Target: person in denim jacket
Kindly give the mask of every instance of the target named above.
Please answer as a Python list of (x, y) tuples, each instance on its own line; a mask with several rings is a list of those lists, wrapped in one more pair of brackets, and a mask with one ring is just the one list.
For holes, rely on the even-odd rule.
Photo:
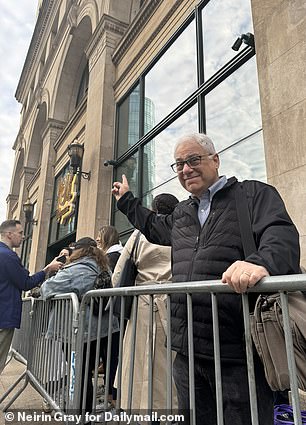
[[(75, 292), (78, 296), (80, 301), (86, 292), (93, 289), (96, 276), (103, 271), (109, 272), (109, 279), (111, 273), (109, 269), (107, 258), (103, 252), (97, 248), (97, 244), (95, 240), (88, 237), (80, 238), (76, 243), (75, 248), (66, 265), (55, 275), (45, 281), (41, 287), (41, 295), (45, 300), (59, 294)], [(90, 347), (90, 356), (89, 361), (86, 400), (86, 411), (91, 412), (93, 395), (92, 376), (92, 371), (95, 366), (95, 357), (98, 322), (98, 316), (93, 315), (91, 320), (90, 337), (91, 344)], [(89, 313), (89, 306), (86, 313), (84, 340), (83, 362), (82, 375), (82, 383), (84, 380), (86, 371), (85, 370), (86, 343), (88, 335)], [(109, 313), (105, 312), (102, 317), (100, 338), (107, 337), (108, 331)], [(50, 320), (47, 333), (47, 337), (51, 338), (54, 337), (54, 317), (50, 317)], [(112, 331), (115, 332), (119, 331), (118, 319), (114, 317), (112, 324)], [(82, 394), (83, 392), (83, 383), (82, 385)]]

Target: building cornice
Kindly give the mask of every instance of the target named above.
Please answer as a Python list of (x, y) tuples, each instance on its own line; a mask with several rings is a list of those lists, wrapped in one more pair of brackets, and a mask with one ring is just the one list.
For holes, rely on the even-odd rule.
[(26, 143), (25, 139), (24, 134), (22, 129), (20, 128), (17, 136), (15, 140), (14, 144), (12, 148), (13, 150), (22, 149), (23, 146), (24, 148)]
[[(66, 123), (62, 121), (52, 118), (53, 119), (49, 118), (47, 121), (42, 133), (42, 140), (45, 141), (47, 135), (51, 133), (55, 134), (55, 139), (57, 139), (62, 132), (65, 127)], [(52, 141), (53, 143), (54, 145), (54, 141)]]
[(21, 179), (26, 175), (34, 175), (37, 169), (32, 167), (27, 166), (23, 166), (23, 167), (20, 174), (20, 179)]
[(97, 49), (105, 33), (110, 32), (120, 38), (123, 36), (128, 26), (129, 25), (109, 15), (103, 14), (99, 23), (93, 34), (91, 39), (85, 51), (87, 58), (92, 58), (99, 49)]
[(115, 65), (119, 63), (122, 58), (127, 50), (133, 42), (139, 35), (146, 24), (152, 15), (162, 2), (162, 0), (151, 0), (146, 2), (146, 3), (140, 10), (139, 14), (135, 18), (129, 27), (126, 33), (118, 45), (113, 55), (112, 59)]
[(50, 0), (43, 3), (40, 9), (39, 13), (32, 38), (30, 44), (26, 58), (21, 74), (15, 95), (16, 100), (22, 103), (22, 95), (25, 84), (27, 80), (28, 76), (32, 74), (32, 69), (34, 65), (41, 41), (43, 37), (44, 33), (49, 21), (53, 5), (56, 0)]
[(6, 198), (6, 203), (13, 201), (15, 201), (15, 203), (18, 199), (18, 195), (16, 195), (11, 193), (10, 192)]

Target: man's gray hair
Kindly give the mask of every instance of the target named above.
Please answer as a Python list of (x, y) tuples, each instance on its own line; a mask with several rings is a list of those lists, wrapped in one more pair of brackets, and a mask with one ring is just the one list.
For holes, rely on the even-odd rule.
[(185, 135), (179, 138), (175, 146), (174, 153), (177, 149), (179, 145), (187, 141), (187, 140), (191, 140), (197, 143), (201, 146), (206, 150), (208, 154), (212, 154), (212, 155), (216, 153), (215, 147), (212, 140), (205, 134), (203, 133), (193, 133)]

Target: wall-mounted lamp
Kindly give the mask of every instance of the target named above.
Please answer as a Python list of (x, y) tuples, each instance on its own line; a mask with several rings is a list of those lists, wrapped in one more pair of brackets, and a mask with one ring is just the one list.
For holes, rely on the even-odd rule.
[(232, 48), (233, 50), (238, 51), (243, 43), (250, 47), (255, 48), (255, 44), (254, 35), (251, 33), (247, 33), (245, 34), (241, 34), (241, 36), (237, 38), (237, 39), (233, 45)]
[(115, 160), (105, 160), (104, 162), (104, 166), (110, 166), (108, 165), (115, 166), (117, 165), (117, 161)]
[(82, 165), (82, 160), (84, 152), (84, 145), (80, 144), (76, 138), (72, 143), (68, 145), (68, 154), (70, 158), (70, 166), (73, 170), (73, 174), (79, 174), (85, 179), (90, 180), (91, 172), (84, 172), (81, 167)]
[(34, 208), (34, 204), (32, 204), (29, 197), (23, 205), (23, 211), (25, 215), (25, 219), (26, 223), (31, 223), (34, 225), (38, 224), (37, 223), (37, 220), (34, 220), (33, 217)]

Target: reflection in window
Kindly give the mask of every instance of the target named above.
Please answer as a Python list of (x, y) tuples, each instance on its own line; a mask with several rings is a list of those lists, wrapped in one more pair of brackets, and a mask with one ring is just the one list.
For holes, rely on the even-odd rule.
[(151, 187), (155, 187), (156, 183), (155, 182), (156, 171), (155, 173), (156, 167), (156, 161), (158, 161), (155, 154), (155, 140), (153, 139), (144, 147), (143, 156), (143, 164), (142, 162), (143, 170), (143, 187), (145, 192), (145, 188)]
[(139, 137), (140, 108), (140, 101), (139, 84), (121, 104), (118, 109), (118, 125), (117, 127), (118, 131), (117, 135), (118, 155), (119, 156), (126, 151), (138, 141)]
[[(137, 196), (138, 190), (138, 153), (134, 154), (136, 155), (130, 157), (119, 166), (116, 171), (116, 175), (115, 180), (121, 181), (122, 174), (125, 174), (129, 183), (130, 190), (132, 191), (135, 196)], [(131, 226), (124, 215), (119, 211), (115, 212), (114, 224), (117, 230), (121, 232), (131, 228)]]
[(220, 153), (220, 175), (224, 174), (228, 177), (235, 175), (239, 180), (254, 179), (266, 182), (267, 179), (264, 155), (264, 146), (263, 142), (262, 131), (260, 131), (233, 146)]
[[(145, 97), (150, 100), (150, 104), (145, 102), (145, 114), (149, 114), (153, 104), (155, 111), (155, 118), (156, 124), (162, 120), (167, 115), (197, 88), (196, 55), (196, 47), (195, 24), (193, 20), (189, 25), (164, 54), (145, 77)], [(151, 129), (146, 127), (145, 133)]]
[(206, 96), (206, 122), (207, 134), (213, 139), (217, 152), (231, 145), (236, 141), (245, 137), (261, 128), (261, 115), (255, 57), (252, 58)]
[(136, 153), (136, 154), (130, 157), (119, 166), (116, 171), (116, 179), (120, 181), (121, 181), (121, 178), (122, 174), (125, 174), (129, 183), (130, 190), (135, 194), (137, 193), (138, 183), (138, 153)]
[(144, 116), (144, 132), (145, 134), (151, 130), (155, 125), (156, 124), (155, 115), (155, 108), (154, 104), (150, 98), (146, 97), (145, 96), (144, 103), (145, 101)]
[(178, 139), (184, 135), (198, 131), (198, 119), (197, 106), (194, 106), (163, 131), (151, 141), (144, 146), (144, 160), (143, 164), (144, 170), (143, 192), (145, 193), (162, 184), (169, 180), (173, 179), (175, 176), (170, 166), (174, 161), (174, 148)]
[(142, 203), (145, 207), (150, 208), (152, 203), (153, 198), (162, 193), (168, 193), (172, 194), (177, 197), (180, 201), (188, 198), (190, 195), (181, 185), (178, 180), (177, 176), (176, 175), (173, 179), (158, 187), (147, 193), (142, 199)]
[(244, 33), (253, 32), (251, 9), (251, 2), (248, 0), (210, 0), (202, 11), (204, 54), (204, 70), (205, 80), (207, 80), (238, 53), (230, 48), (239, 36)]
[[(117, 110), (117, 158), (120, 164), (116, 171), (116, 180), (121, 179), (122, 172), (130, 176), (130, 187), (136, 196), (140, 196), (145, 206), (150, 207), (153, 197), (162, 192), (172, 193), (179, 199), (185, 199), (190, 195), (181, 187), (176, 174), (170, 169), (170, 164), (174, 162), (174, 149), (178, 138), (202, 129), (212, 138), (221, 159), (221, 172), (229, 176), (235, 175), (240, 179), (257, 179), (265, 181), (266, 177), (261, 127), (262, 127), (256, 64), (254, 57), (245, 63), (241, 55), (231, 48), (237, 37), (244, 33), (253, 32), (250, 4), (250, 0), (212, 0), (200, 2), (199, 8), (195, 8), (193, 19), (187, 26), (183, 26), (176, 32), (177, 38), (168, 48), (167, 44), (157, 59), (148, 66), (149, 71), (140, 76), (138, 84), (120, 104)], [(215, 84), (209, 93), (205, 92), (196, 97), (194, 92), (198, 87), (197, 82), (203, 83), (202, 68), (204, 60), (204, 77), (206, 81), (213, 76)], [(115, 211), (114, 216), (115, 226), (126, 235), (131, 230), (131, 226), (119, 211)], [(141, 141), (141, 145), (129, 162), (120, 163), (120, 159), (131, 147)], [(228, 73), (215, 74), (226, 65)], [(203, 29), (203, 40), (196, 40), (196, 35), (200, 36)], [(202, 19), (194, 19), (197, 13), (201, 14)], [(196, 22), (203, 27), (196, 30)], [(229, 63), (235, 57), (235, 63)]]
[(129, 231), (131, 229), (133, 229), (133, 227), (126, 217), (121, 211), (117, 210), (116, 210), (114, 214), (114, 225), (119, 233), (121, 233)]

